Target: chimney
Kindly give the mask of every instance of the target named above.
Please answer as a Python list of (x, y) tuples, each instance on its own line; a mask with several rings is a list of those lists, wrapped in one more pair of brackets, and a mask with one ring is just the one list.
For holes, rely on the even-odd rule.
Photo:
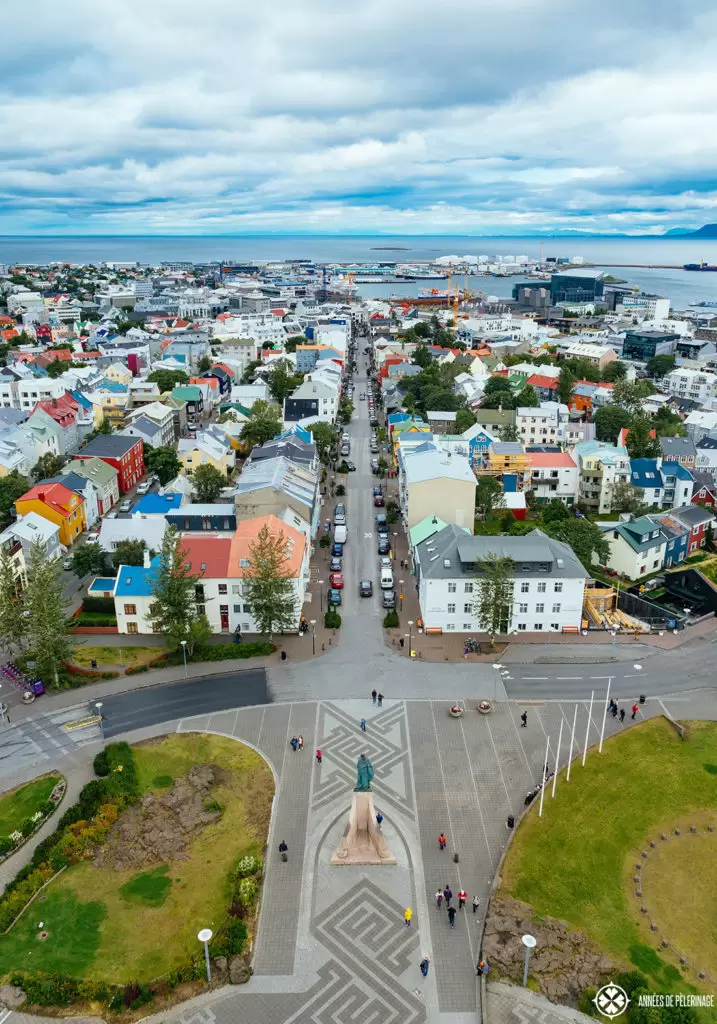
[(146, 547), (143, 553), (143, 566), (146, 570), (150, 568), (150, 555), (149, 551)]
[(38, 498), (41, 502), (45, 500), (45, 493), (44, 491), (40, 491), (39, 493), (38, 491)]

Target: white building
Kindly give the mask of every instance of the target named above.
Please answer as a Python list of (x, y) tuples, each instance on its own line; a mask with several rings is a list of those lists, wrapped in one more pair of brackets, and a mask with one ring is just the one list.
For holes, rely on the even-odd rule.
[(504, 632), (576, 632), (581, 628), (584, 588), (588, 575), (569, 546), (551, 539), (538, 530), (521, 537), (504, 536), (498, 537), (472, 536), (452, 524), (413, 547), (413, 559), (424, 629), (446, 632), (480, 633), (484, 631), (476, 605), (478, 596), (477, 578), (487, 560), (495, 556), (511, 558), (514, 568), (513, 597), (507, 610)]
[(624, 296), (621, 303), (623, 311), (627, 314), (640, 315), (643, 319), (656, 320), (664, 320), (669, 318), (670, 308), (670, 299), (654, 295), (639, 293), (635, 293)]
[(555, 402), (545, 402), (539, 407), (517, 407), (516, 412), (515, 423), (519, 436), (519, 440), (525, 445), (554, 444), (560, 440), (564, 432), (564, 427), (569, 421), (569, 410), (566, 405)]
[(672, 396), (691, 399), (703, 403), (717, 393), (717, 377), (714, 373), (679, 367), (667, 374), (661, 381), (661, 390)]
[(570, 507), (577, 502), (579, 486), (579, 470), (575, 459), (567, 452), (525, 452), (530, 465), (530, 487), (540, 503), (545, 504), (557, 498)]

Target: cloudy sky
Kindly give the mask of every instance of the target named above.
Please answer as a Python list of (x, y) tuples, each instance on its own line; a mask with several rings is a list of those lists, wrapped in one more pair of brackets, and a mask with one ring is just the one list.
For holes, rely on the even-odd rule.
[(120, 4), (83, 0), (5, 4), (0, 82), (0, 234), (364, 233), (525, 234), (566, 230), (647, 233), (717, 221), (717, 12), (712, 0), (534, 0), (291, 0), (272, 4), (233, 0), (125, 0)]

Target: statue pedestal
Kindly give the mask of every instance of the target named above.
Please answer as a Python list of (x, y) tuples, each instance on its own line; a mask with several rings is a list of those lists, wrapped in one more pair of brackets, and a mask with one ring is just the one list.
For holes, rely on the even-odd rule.
[(354, 792), (348, 826), (341, 843), (330, 861), (330, 865), (351, 865), (355, 866), (396, 865), (397, 861), (389, 849), (383, 836), (377, 826), (372, 792)]

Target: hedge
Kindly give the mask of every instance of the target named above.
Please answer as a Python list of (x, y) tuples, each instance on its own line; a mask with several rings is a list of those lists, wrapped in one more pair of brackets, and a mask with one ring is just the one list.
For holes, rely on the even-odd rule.
[(83, 600), (80, 614), (89, 613), (95, 613), (115, 617), (115, 606), (114, 599), (110, 598), (86, 596)]
[[(273, 653), (276, 648), (273, 644), (267, 641), (254, 641), (245, 643), (215, 644), (199, 644), (195, 646), (192, 656), (187, 660), (193, 662), (216, 661), (267, 656)], [(178, 665), (183, 664), (183, 656), (181, 648), (168, 656), (166, 664), (171, 665)]]
[(83, 626), (90, 627), (108, 627), (117, 626), (117, 620), (115, 615), (100, 614), (92, 612), (90, 613), (82, 612), (71, 620), (73, 627)]
[(342, 619), (340, 614), (333, 609), (328, 609), (325, 614), (324, 619), (325, 628), (340, 628)]

